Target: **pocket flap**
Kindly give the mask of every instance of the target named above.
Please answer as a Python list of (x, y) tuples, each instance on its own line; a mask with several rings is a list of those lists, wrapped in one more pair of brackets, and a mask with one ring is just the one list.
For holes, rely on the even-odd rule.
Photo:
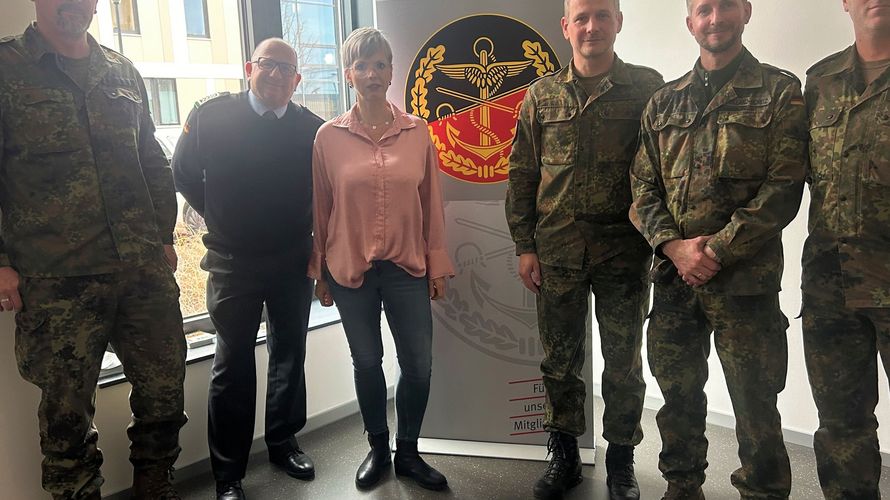
[(670, 114), (659, 115), (652, 126), (655, 131), (660, 131), (670, 126), (682, 128), (687, 128), (693, 125), (698, 114), (697, 110), (696, 112), (674, 112)]
[(561, 107), (543, 107), (538, 110), (540, 117), (540, 121), (544, 124), (570, 121), (575, 117), (577, 110), (573, 108)]

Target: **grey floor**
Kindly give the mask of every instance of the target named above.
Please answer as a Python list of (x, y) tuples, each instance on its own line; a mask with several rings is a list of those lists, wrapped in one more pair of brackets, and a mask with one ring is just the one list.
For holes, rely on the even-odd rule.
[[(360, 416), (355, 415), (300, 437), (300, 445), (315, 461), (317, 472), (316, 480), (305, 482), (292, 479), (267, 462), (265, 452), (253, 455), (243, 486), (249, 500), (320, 499), (344, 500), (349, 499), (387, 500), (392, 499), (530, 499), (533, 484), (544, 468), (543, 462), (433, 455), (426, 456), (428, 462), (446, 475), (449, 481), (449, 489), (443, 492), (428, 492), (409, 481), (398, 479), (391, 471), (372, 491), (357, 490), (353, 481), (355, 469), (367, 452), (367, 442), (363, 434)], [(708, 438), (710, 442), (708, 477), (704, 490), (708, 500), (738, 499), (738, 495), (729, 483), (729, 475), (738, 465), (734, 432), (726, 428), (708, 426)], [(657, 469), (657, 457), (660, 445), (653, 412), (646, 410), (643, 419), (645, 438), (636, 451), (636, 469), (643, 499), (660, 499), (666, 486)], [(791, 459), (794, 480), (791, 498), (805, 500), (822, 499), (816, 476), (814, 455), (810, 448), (789, 444), (788, 449)], [(567, 495), (566, 499), (607, 499), (604, 466), (584, 466), (584, 481)], [(179, 490), (185, 500), (213, 500), (215, 496), (213, 478), (207, 472), (179, 483)], [(885, 468), (881, 484), (882, 496), (890, 499), (890, 471)], [(604, 462), (605, 444), (598, 437), (597, 464)], [(602, 401), (597, 399), (595, 406), (598, 410), (595, 421), (600, 422)]]

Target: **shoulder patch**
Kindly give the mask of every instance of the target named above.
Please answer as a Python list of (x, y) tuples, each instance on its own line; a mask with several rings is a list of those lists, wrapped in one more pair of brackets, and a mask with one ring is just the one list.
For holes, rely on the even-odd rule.
[(195, 107), (196, 109), (204, 105), (209, 102), (214, 100), (232, 95), (231, 92), (224, 91), (209, 95), (203, 98), (202, 98), (195, 102)]

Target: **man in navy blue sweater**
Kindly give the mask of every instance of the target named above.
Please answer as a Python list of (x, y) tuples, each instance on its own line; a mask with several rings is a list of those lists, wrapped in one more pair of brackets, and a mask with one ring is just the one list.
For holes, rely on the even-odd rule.
[(312, 284), (305, 274), (311, 249), (311, 161), (313, 140), (323, 120), (290, 100), (300, 79), (295, 50), (280, 38), (262, 41), (245, 67), (250, 83), (249, 92), (217, 94), (198, 103), (190, 115), (173, 156), (175, 187), (205, 220), (208, 229), (203, 241), (208, 250), (201, 267), (208, 271), (207, 308), (217, 333), (217, 347), (212, 370), (209, 394), (208, 432), (210, 455), (219, 500), (237, 500), (246, 498), (240, 483), (245, 474), (253, 435), (256, 397), (255, 342), (265, 304), (269, 359), (266, 404), (265, 439), (271, 461), (296, 479), (313, 479), (315, 472), (311, 459), (301, 451), (294, 436), (306, 423), (306, 393), (303, 369)]

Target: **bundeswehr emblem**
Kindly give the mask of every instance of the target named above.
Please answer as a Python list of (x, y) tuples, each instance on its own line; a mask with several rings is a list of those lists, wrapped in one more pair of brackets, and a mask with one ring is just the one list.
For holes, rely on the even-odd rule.
[(553, 72), (560, 67), (556, 54), (540, 34), (520, 21), (501, 15), (485, 14), (466, 17), (452, 22), (435, 33), (419, 51), (410, 70), (406, 86), (406, 110), (427, 120), (433, 142), (436, 146), (441, 170), (454, 178), (473, 183), (495, 183), (507, 180), (509, 155), (519, 108), (528, 86), (535, 79)]

